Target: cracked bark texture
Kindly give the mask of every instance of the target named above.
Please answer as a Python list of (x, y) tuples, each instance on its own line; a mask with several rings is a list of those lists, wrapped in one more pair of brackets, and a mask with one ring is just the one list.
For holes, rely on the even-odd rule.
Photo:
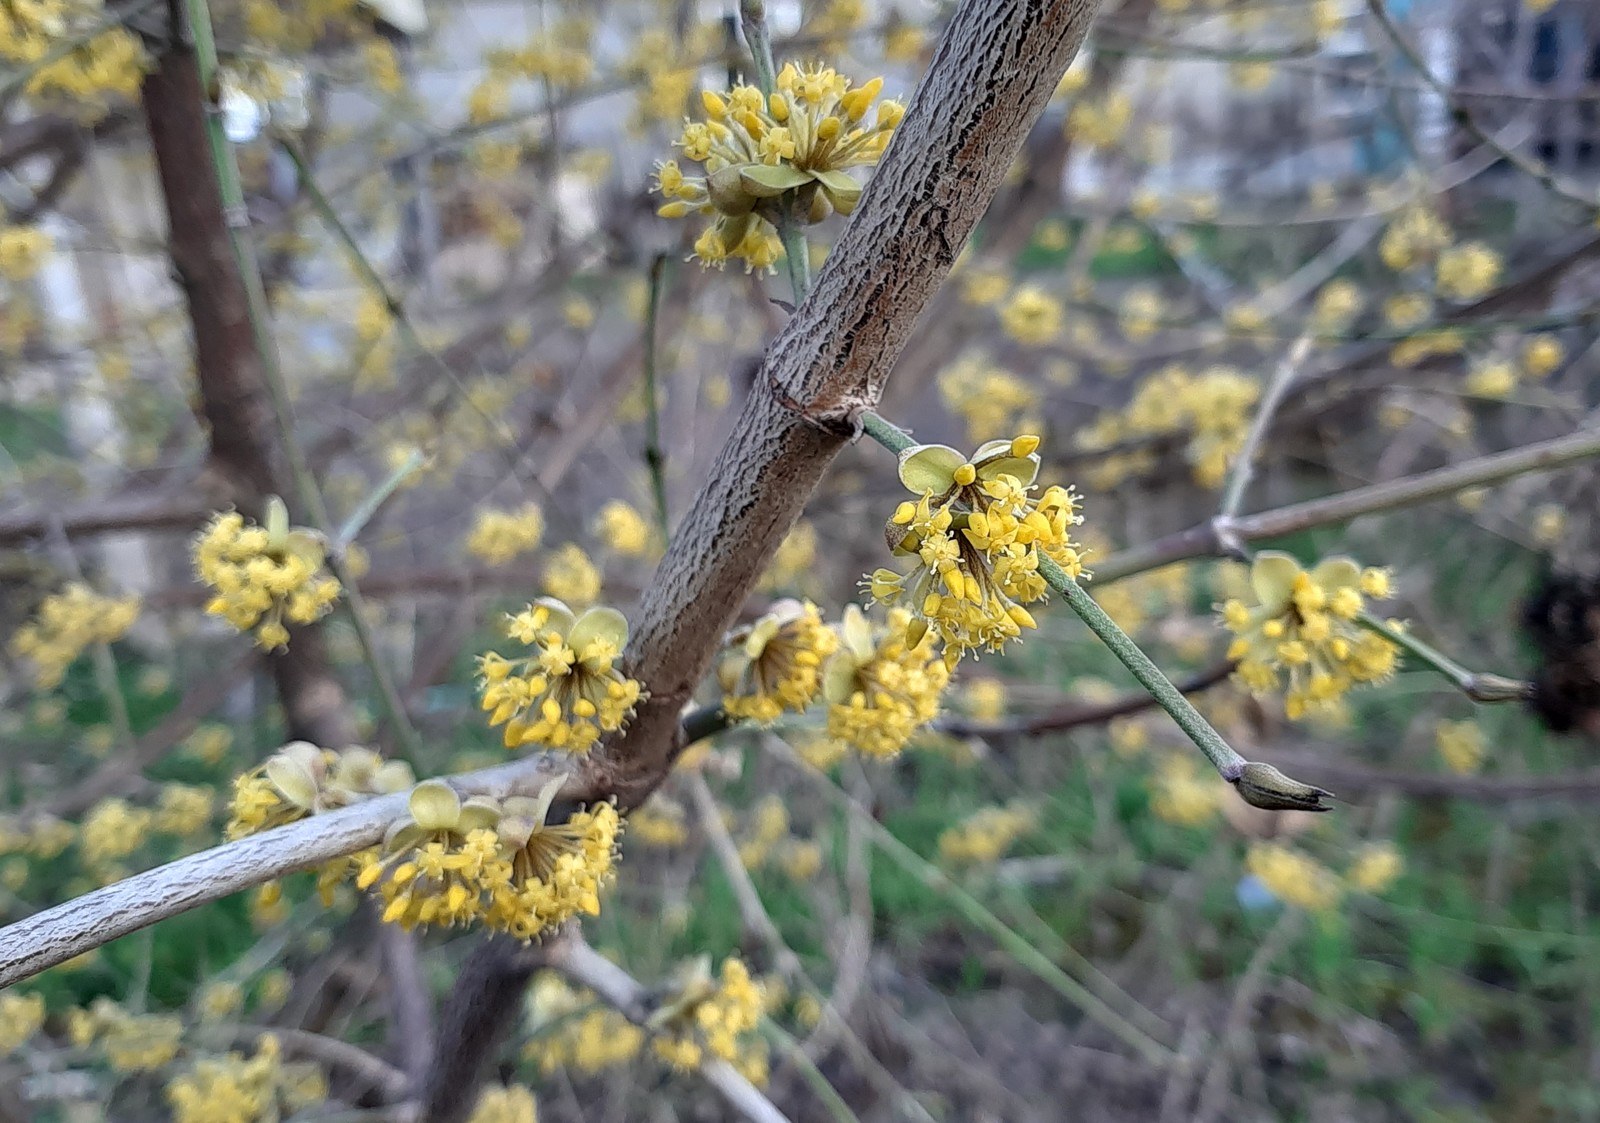
[(678, 719), (763, 567), (850, 436), (850, 421), (877, 401), (889, 371), (1075, 54), (1097, 7), (1096, 0), (967, 0), (952, 19), (895, 137), (810, 293), (771, 345), (735, 427), (673, 540), (642, 605), (627, 653), (632, 671), (651, 691), (626, 735), (593, 753), (595, 779), (631, 808), (659, 782), (679, 746)]

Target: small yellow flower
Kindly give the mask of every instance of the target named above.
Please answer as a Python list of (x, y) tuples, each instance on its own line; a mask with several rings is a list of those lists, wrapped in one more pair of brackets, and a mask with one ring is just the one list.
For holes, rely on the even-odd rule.
[(317, 532), (288, 526), (287, 510), (275, 496), (267, 502), (266, 527), (257, 526), (236, 512), (217, 513), (196, 540), (193, 552), (197, 576), (215, 592), (205, 608), (208, 614), (219, 616), (241, 632), (254, 630), (259, 644), (266, 649), (286, 648), (290, 637), (286, 623), (310, 624), (328, 612), (342, 590), (335, 578), (324, 575), (325, 544)]
[(1289, 554), (1264, 550), (1251, 565), (1250, 579), (1255, 605), (1236, 598), (1220, 606), (1222, 624), (1237, 637), (1229, 648), (1229, 657), (1240, 661), (1235, 676), (1242, 686), (1261, 694), (1279, 689), (1281, 675), (1289, 679), (1284, 708), (1291, 721), (1335, 705), (1354, 686), (1382, 681), (1394, 673), (1399, 651), (1389, 640), (1356, 624), (1368, 595), (1381, 600), (1391, 594), (1386, 570), (1362, 568), (1348, 558), (1328, 558), (1308, 573)]
[(60, 684), (68, 667), (91, 645), (112, 642), (124, 635), (138, 618), (140, 597), (113, 598), (101, 596), (82, 583), (74, 582), (43, 600), (35, 616), (16, 631), (9, 645), (13, 654), (33, 664), (35, 685), (42, 689), (51, 689)]
[(1451, 770), (1462, 775), (1472, 774), (1479, 770), (1487, 753), (1487, 747), (1481, 727), (1471, 720), (1453, 721), (1440, 720), (1434, 730), (1435, 743), (1440, 756)]
[(847, 606), (840, 629), (840, 646), (824, 671), (824, 693), (829, 703), (827, 736), (849, 744), (870, 756), (887, 757), (899, 752), (917, 729), (938, 716), (941, 695), (949, 679), (949, 669), (929, 641), (912, 644), (906, 640), (912, 617), (905, 609), (890, 609), (885, 628), (875, 631), (857, 606)]
[(1247, 858), (1247, 867), (1275, 897), (1287, 904), (1313, 912), (1329, 912), (1341, 903), (1344, 888), (1337, 875), (1308, 856), (1280, 844), (1261, 842), (1251, 846)]
[(605, 733), (623, 728), (643, 694), (640, 684), (617, 669), (627, 638), (627, 620), (614, 609), (595, 606), (578, 617), (560, 600), (541, 598), (507, 620), (507, 636), (526, 644), (531, 653), (512, 660), (492, 651), (479, 658), (482, 709), (490, 713), (490, 726), (505, 725), (503, 741), (508, 749), (536, 743), (575, 752), (585, 752)]
[(837, 649), (837, 635), (823, 624), (817, 609), (812, 603), (785, 599), (776, 603), (759, 620), (729, 636), (729, 646), (718, 663), (718, 678), (724, 692), (723, 707), (730, 717), (771, 725), (784, 711), (802, 712), (820, 691), (822, 663)]
[(626, 556), (643, 557), (650, 552), (652, 534), (650, 526), (643, 516), (631, 505), (621, 500), (611, 500), (604, 505), (595, 519), (594, 531), (597, 537), (616, 553)]
[(1384, 892), (1397, 880), (1403, 871), (1404, 863), (1399, 851), (1390, 843), (1380, 843), (1364, 847), (1358, 854), (1346, 874), (1346, 879), (1352, 887), (1362, 892), (1377, 894)]
[(1008, 805), (983, 808), (941, 833), (937, 842), (941, 858), (948, 863), (968, 865), (992, 865), (1023, 836), (1036, 825), (1037, 815), (1032, 808), (1022, 803), (1013, 803)]
[(545, 527), (542, 511), (537, 504), (530, 502), (513, 511), (483, 510), (478, 513), (466, 544), (467, 551), (494, 566), (504, 565), (517, 556), (535, 550), (542, 539)]

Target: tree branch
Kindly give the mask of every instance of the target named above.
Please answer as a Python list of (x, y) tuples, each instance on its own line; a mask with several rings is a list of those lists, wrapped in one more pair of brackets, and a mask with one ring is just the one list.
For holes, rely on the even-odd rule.
[(640, 611), (627, 654), (630, 667), (651, 691), (626, 736), (600, 747), (591, 763), (625, 806), (634, 806), (659, 782), (679, 746), (679, 713), (700, 682), (744, 598), (865, 410), (876, 401), (896, 358), (1084, 38), (1097, 5), (1091, 0), (969, 0), (957, 11), (889, 149), (809, 295), (770, 347), (740, 418), (676, 534)]

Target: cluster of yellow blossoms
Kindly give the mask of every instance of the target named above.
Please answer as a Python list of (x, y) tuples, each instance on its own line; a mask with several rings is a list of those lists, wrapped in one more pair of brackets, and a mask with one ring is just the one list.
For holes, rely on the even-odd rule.
[(984, 434), (1000, 431), (1035, 428), (1039, 422), (1036, 413), (1040, 403), (1039, 392), (1025, 380), (978, 355), (966, 355), (940, 373), (937, 384), (944, 406), (965, 421), (970, 440), (979, 441)]
[(650, 1026), (657, 1034), (652, 1043), (657, 1054), (675, 1067), (692, 1070), (701, 1063), (707, 1052), (734, 1065), (752, 1083), (764, 1083), (767, 1075), (767, 1057), (764, 1040), (755, 1035), (766, 1005), (761, 985), (754, 981), (742, 960), (733, 957), (723, 960), (718, 978), (711, 975), (708, 961), (702, 957), (689, 964), (671, 994), (650, 1020)]
[(282, 1061), (279, 1040), (271, 1034), (263, 1034), (257, 1043), (256, 1055), (249, 1057), (237, 1052), (198, 1061), (191, 1070), (167, 1084), (166, 1097), (173, 1110), (174, 1123), (231, 1123), (282, 1118), (327, 1100), (326, 1078), (315, 1065), (303, 1063), (287, 1064)]
[(73, 583), (42, 601), (35, 617), (18, 629), (9, 645), (13, 654), (32, 662), (34, 683), (41, 689), (51, 689), (60, 684), (68, 667), (88, 647), (97, 643), (111, 643), (126, 633), (138, 617), (141, 600), (136, 596), (117, 598), (101, 596), (84, 584)]
[(1469, 720), (1456, 721), (1439, 721), (1434, 730), (1435, 744), (1440, 756), (1451, 770), (1459, 774), (1471, 774), (1478, 771), (1488, 752), (1482, 729), (1476, 722)]
[(486, 509), (478, 513), (466, 544), (466, 551), (493, 566), (504, 565), (519, 555), (536, 549), (541, 542), (545, 527), (542, 511), (537, 504), (530, 502), (513, 511)]
[(307, 742), (291, 742), (261, 765), (235, 779), (230, 818), (224, 833), (228, 839), (236, 839), (375, 796), (403, 791), (416, 783), (410, 766), (402, 761), (387, 761), (369, 749), (354, 746), (338, 751), (318, 747)]
[(46, 1007), (43, 996), (36, 994), (19, 994), (15, 992), (0, 994), (0, 1058), (4, 1057), (30, 1038), (42, 1027)]
[(1278, 843), (1260, 842), (1251, 846), (1246, 859), (1247, 869), (1280, 901), (1310, 912), (1325, 913), (1337, 908), (1347, 891), (1375, 894), (1385, 892), (1403, 873), (1404, 863), (1399, 851), (1390, 843), (1375, 843), (1362, 847), (1352, 860), (1343, 877), (1308, 855)]
[(643, 694), (639, 682), (624, 675), (617, 666), (627, 639), (627, 621), (616, 609), (595, 606), (577, 617), (562, 601), (542, 597), (508, 619), (507, 635), (532, 649), (532, 654), (511, 660), (491, 650), (480, 657), (482, 709), (490, 712), (490, 726), (505, 725), (503, 741), (508, 749), (536, 743), (574, 752), (585, 752), (606, 732), (614, 732), (625, 725)]
[(856, 605), (846, 607), (840, 631), (841, 645), (825, 667), (823, 693), (829, 704), (826, 729), (829, 736), (848, 743), (870, 756), (887, 757), (899, 752), (918, 728), (938, 716), (941, 695), (949, 679), (950, 669), (925, 636), (915, 645), (907, 641), (913, 618), (905, 608), (890, 609), (886, 625), (875, 630)]
[(184, 1023), (175, 1015), (133, 1014), (109, 999), (101, 997), (88, 1008), (71, 1011), (68, 1023), (69, 1038), (79, 1049), (98, 1043), (112, 1068), (124, 1073), (156, 1070), (171, 1062), (177, 1054), (182, 1040)]
[(86, 123), (105, 117), (112, 101), (137, 98), (147, 58), (137, 35), (123, 27), (110, 27), (82, 42), (85, 31), (106, 21), (107, 11), (99, 0), (8, 0), (0, 6), (0, 61), (15, 65), (0, 69), (30, 73), (22, 92), (30, 98), (46, 101), (59, 99), (68, 103)]
[(338, 580), (323, 573), (326, 550), (322, 537), (311, 529), (289, 527), (287, 509), (275, 496), (267, 501), (266, 526), (257, 526), (235, 511), (217, 514), (197, 538), (193, 553), (197, 577), (216, 592), (206, 606), (206, 613), (221, 617), (241, 632), (255, 630), (258, 644), (268, 650), (286, 648), (290, 637), (285, 623), (310, 624), (328, 612), (342, 590)]
[[(19, 282), (28, 280), (36, 275), (53, 245), (53, 241), (48, 232), (38, 226), (6, 225), (0, 227), (0, 278)], [(4, 7), (0, 7), (0, 21), (4, 20)]]
[[(1188, 432), (1185, 454), (1197, 483), (1207, 488), (1219, 486), (1248, 433), (1252, 407), (1261, 393), (1257, 383), (1233, 367), (1218, 365), (1193, 373), (1179, 364), (1171, 364), (1146, 377), (1124, 411), (1104, 414), (1080, 436), (1080, 445), (1087, 450), (1106, 449), (1133, 438)], [(1130, 475), (1148, 471), (1156, 462), (1148, 448), (1133, 452), (1108, 455), (1091, 471), (1090, 480), (1096, 486), (1111, 487)]]
[(907, 643), (914, 649), (931, 629), (942, 640), (945, 665), (952, 670), (966, 651), (998, 651), (1036, 622), (1022, 604), (1043, 600), (1049, 588), (1038, 570), (1040, 555), (1051, 558), (1073, 578), (1083, 573), (1079, 549), (1070, 537), (1071, 528), (1082, 521), (1073, 491), (1054, 485), (1036, 499), (1029, 494), (1038, 471), (1037, 436), (987, 442), (969, 457), (942, 444), (913, 446), (900, 453), (899, 479), (920, 501), (901, 503), (885, 529), (893, 553), (915, 560), (906, 575), (880, 568), (864, 581), (876, 601), (892, 605), (902, 601), (911, 614)]
[(1033, 807), (1020, 801), (1006, 805), (983, 808), (941, 833), (938, 842), (940, 857), (947, 862), (971, 865), (985, 865), (994, 863), (1022, 836), (1037, 824), (1037, 813)]
[(409, 799), (409, 815), (390, 826), (380, 854), (369, 852), (359, 857), (358, 888), (376, 887), (384, 903), (383, 919), (409, 929), (423, 925), (454, 925), (476, 921), (525, 941), (579, 913), (598, 915), (600, 890), (614, 875), (620, 819), (612, 803), (573, 813), (564, 823), (548, 823), (548, 811), (565, 778), (553, 779), (537, 797), (470, 798), (464, 802), (446, 782), (431, 780), (417, 785)]
[(905, 110), (899, 101), (882, 100), (870, 125), (865, 119), (884, 82), (876, 77), (859, 88), (827, 66), (797, 67), (792, 61), (782, 68), (770, 97), (754, 86), (737, 85), (725, 94), (702, 93), (706, 120), (687, 122), (676, 144), (685, 159), (704, 166), (705, 176), (686, 176), (675, 159), (657, 165), (655, 189), (668, 200), (658, 212), (673, 219), (695, 213), (716, 217), (695, 243), (695, 255), (704, 265), (721, 267), (730, 257), (744, 262), (747, 270), (771, 270), (782, 253), (774, 222), (784, 212), (800, 223), (820, 222), (834, 211), (849, 215), (860, 197), (861, 185), (844, 169), (877, 164)]
[(565, 1066), (588, 1076), (629, 1062), (637, 1055), (645, 1040), (645, 1032), (625, 1018), (619, 1011), (599, 1003), (591, 992), (570, 988), (559, 976), (547, 972), (540, 975), (528, 1002), (531, 1036), (522, 1056), (547, 1074)]
[(537, 1103), (532, 1091), (523, 1085), (515, 1084), (507, 1086), (490, 1086), (483, 1091), (467, 1123), (538, 1123)]
[[(354, 746), (338, 751), (323, 749), (306, 742), (292, 742), (256, 768), (237, 777), (225, 837), (235, 839), (379, 795), (397, 793), (411, 787), (416, 780), (409, 764), (401, 761), (387, 761), (368, 748)], [(324, 904), (331, 904), (335, 887), (357, 863), (357, 858), (341, 858), (325, 863), (318, 872), (317, 887)], [(263, 907), (277, 906), (281, 898), (281, 884), (274, 882), (263, 887), (257, 903)]]
[(1236, 677), (1241, 684), (1258, 694), (1278, 690), (1281, 677), (1288, 677), (1285, 706), (1288, 718), (1297, 720), (1310, 711), (1334, 706), (1354, 685), (1375, 683), (1391, 676), (1397, 664), (1398, 650), (1391, 641), (1357, 624), (1368, 596), (1382, 600), (1390, 595), (1390, 579), (1385, 569), (1363, 569), (1349, 558), (1328, 558), (1308, 573), (1288, 554), (1267, 550), (1257, 556), (1249, 572), (1255, 604), (1234, 597), (1221, 606), (1223, 624), (1237, 637), (1229, 647), (1228, 657), (1239, 661)]
[(623, 556), (642, 557), (649, 553), (652, 545), (652, 531), (649, 524), (635, 507), (623, 500), (610, 500), (601, 508), (595, 519), (593, 532), (609, 549)]
[(815, 604), (789, 599), (776, 602), (769, 611), (751, 625), (733, 633), (716, 671), (724, 693), (722, 706), (730, 718), (749, 720), (765, 725), (774, 722), (785, 711), (802, 712), (821, 690), (821, 668), (838, 647), (838, 635), (823, 623)]

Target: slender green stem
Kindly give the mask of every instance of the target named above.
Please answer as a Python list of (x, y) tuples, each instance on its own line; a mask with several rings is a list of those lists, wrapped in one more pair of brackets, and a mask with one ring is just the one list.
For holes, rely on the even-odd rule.
[(764, 0), (740, 0), (740, 12), (742, 28), (755, 65), (757, 84), (764, 95), (770, 95), (775, 87), (776, 71), (770, 34), (766, 23)]
[[(253, 338), (282, 446), (298, 499), (312, 526), (326, 536), (333, 532), (330, 516), (295, 429), (292, 403), (283, 377), (271, 328), (267, 299), (253, 245), (245, 234), (248, 222), (235, 159), (217, 112), (207, 114), (207, 133), (224, 209), (229, 217), (229, 241), (244, 289)], [(387, 668), (383, 664), (360, 597), (344, 559), (334, 552), (327, 561), (345, 591), (345, 607), (402, 753), (415, 762), (420, 744)], [(218, 59), (206, 0), (186, 0), (203, 90), (213, 88)]]
[(1255, 461), (1272, 420), (1310, 350), (1313, 336), (1304, 332), (1292, 346), (1276, 369), (1259, 406), (1244, 444), (1236, 456), (1224, 489), (1218, 515), (1228, 520), (1238, 514), (1253, 476)]
[(1480, 703), (1495, 703), (1527, 700), (1532, 690), (1531, 683), (1488, 673), (1472, 672), (1407, 631), (1399, 629), (1363, 610), (1355, 619), (1358, 624), (1383, 637), (1446, 678), (1467, 696)]
[(800, 226), (792, 217), (792, 212), (787, 211), (779, 217), (777, 228), (784, 250), (786, 267), (796, 304), (802, 300), (809, 291), (811, 281), (808, 243)]
[(1039, 571), (1049, 585), (1062, 595), (1068, 605), (1125, 666), (1208, 759), (1223, 778), (1231, 782), (1237, 778), (1247, 762), (1217, 732), (1126, 633), (1122, 631), (1084, 589), (1049, 558), (1040, 556)]
[(657, 254), (650, 267), (647, 311), (644, 329), (644, 378), (646, 401), (646, 439), (644, 457), (651, 484), (657, 522), (664, 544), (670, 539), (670, 522), (665, 483), (665, 457), (660, 432), (660, 406), (657, 375), (657, 340), (659, 309), (667, 255)]
[[(775, 225), (784, 250), (786, 268), (795, 303), (802, 301), (809, 290), (811, 281), (808, 246), (800, 225), (794, 218), (794, 192), (788, 192), (781, 201), (781, 209)], [(757, 84), (764, 95), (770, 96), (775, 88), (776, 70), (770, 34), (765, 19), (765, 0), (740, 0), (741, 25), (755, 65)]]
[(954, 882), (947, 873), (922, 857), (894, 835), (833, 782), (781, 743), (768, 739), (769, 746), (801, 772), (826, 799), (847, 814), (859, 820), (881, 851), (929, 890), (943, 897), (972, 925), (988, 934), (1020, 965), (1154, 1063), (1169, 1063), (1177, 1060), (1170, 1048), (1144, 1032), (1071, 976)]
[(820, 1070), (796, 1038), (771, 1019), (763, 1017), (759, 1027), (763, 1036), (783, 1050), (788, 1060), (793, 1063), (836, 1123), (860, 1123), (859, 1119), (828, 1079)]
[(353, 542), (384, 502), (412, 475), (427, 462), (428, 456), (419, 449), (413, 449), (399, 465), (370, 493), (365, 497), (340, 528), (332, 544), (335, 551), (341, 552)]

